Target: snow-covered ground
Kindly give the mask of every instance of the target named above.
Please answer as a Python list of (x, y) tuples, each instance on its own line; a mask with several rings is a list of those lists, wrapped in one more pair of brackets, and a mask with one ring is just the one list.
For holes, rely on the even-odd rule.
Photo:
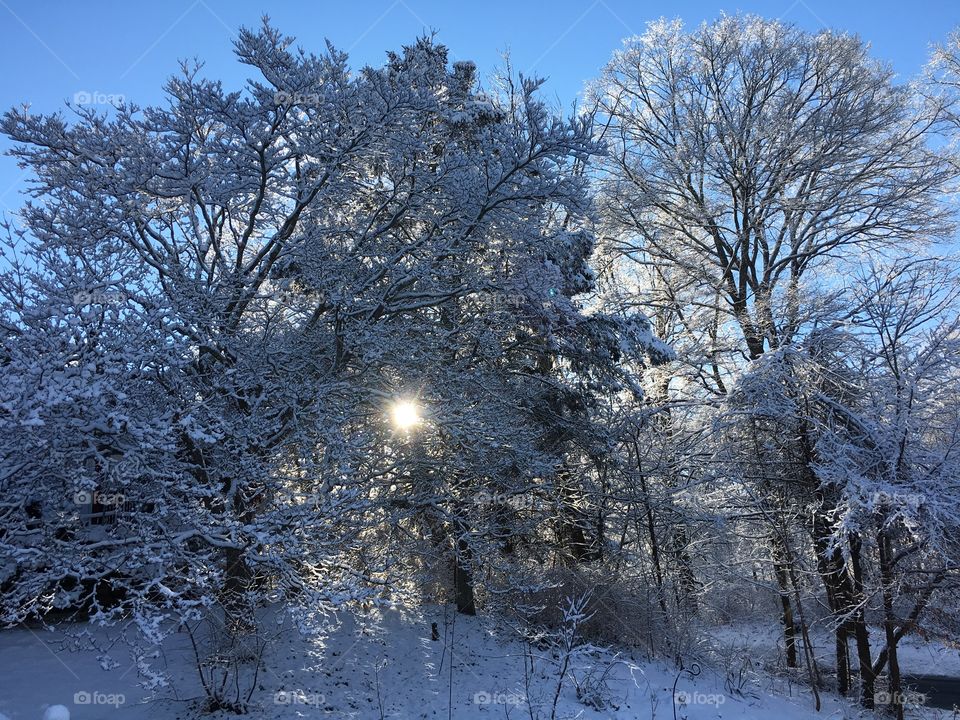
[[(414, 611), (377, 611), (358, 619), (346, 616), (324, 640), (304, 640), (288, 628), (278, 626), (276, 641), (265, 655), (248, 717), (274, 720), (313, 717), (361, 719), (398, 718), (531, 718), (550, 718), (557, 687), (557, 653), (535, 649), (535, 672), (525, 679), (526, 646), (490, 618), (455, 615), (439, 606)], [(99, 649), (81, 648), (74, 636), (83, 629), (75, 625), (54, 631), (22, 629), (0, 632), (0, 712), (11, 720), (63, 719), (67, 710), (73, 720), (194, 718), (194, 700), (201, 695), (188, 635), (172, 635), (153, 665), (170, 673), (178, 694), (168, 691), (150, 701), (139, 684), (138, 669), (123, 642), (110, 645), (117, 632), (98, 629), (89, 636)], [(695, 678), (659, 661), (595, 651), (576, 655), (560, 692), (555, 717), (592, 719), (674, 718), (674, 684), (676, 680), (676, 717), (691, 720), (746, 718), (789, 720), (817, 717), (834, 718), (870, 717), (838, 698), (826, 694), (822, 711), (816, 714), (809, 693), (796, 685), (749, 680), (738, 695), (730, 691), (726, 667), (707, 667)], [(760, 661), (772, 641), (756, 628), (728, 628), (719, 633), (730, 655)], [(911, 644), (908, 656), (926, 659), (925, 671), (950, 672), (960, 669), (960, 657), (956, 650), (939, 652)], [(603, 680), (605, 708), (589, 707), (577, 694), (577, 686), (595, 686), (603, 669), (610, 668)], [(938, 711), (928, 710), (914, 717), (939, 717)], [(431, 624), (436, 622), (439, 640), (432, 640)]]
[[(898, 655), (902, 672), (913, 675), (927, 674), (960, 677), (960, 648), (951, 647), (935, 640), (925, 640), (915, 635), (908, 635), (898, 643)], [(782, 643), (779, 626), (752, 624), (721, 625), (709, 631), (715, 645), (729, 653), (736, 653), (753, 658), (757, 662), (774, 664), (778, 645)], [(810, 634), (817, 662), (822, 667), (832, 669), (835, 665), (834, 637), (823, 628), (812, 628)], [(876, 650), (883, 646), (882, 628), (870, 627), (871, 644)], [(858, 666), (854, 643), (851, 637), (850, 644), (851, 659), (854, 669)]]

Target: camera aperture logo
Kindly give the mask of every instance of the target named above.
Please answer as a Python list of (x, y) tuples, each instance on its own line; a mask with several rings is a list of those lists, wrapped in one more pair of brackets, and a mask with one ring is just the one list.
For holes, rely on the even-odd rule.
[(125, 695), (121, 693), (105, 693), (97, 691), (79, 691), (74, 694), (73, 701), (75, 705), (85, 705), (108, 706), (116, 708), (126, 703)]

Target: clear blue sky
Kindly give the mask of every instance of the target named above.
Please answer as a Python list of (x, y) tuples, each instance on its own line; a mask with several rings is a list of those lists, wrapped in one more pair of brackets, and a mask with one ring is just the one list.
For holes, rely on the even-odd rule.
[[(943, 40), (950, 29), (960, 24), (960, 2), (949, 0), (846, 2), (842, 0), (682, 0), (651, 2), (632, 0), (555, 0), (551, 2), (488, 0), (351, 0), (268, 3), (263, 0), (158, 0), (151, 2), (40, 0), (0, 0), (0, 109), (29, 102), (35, 112), (53, 112), (78, 93), (88, 93), (92, 99), (118, 94), (143, 106), (160, 100), (162, 82), (177, 69), (177, 59), (198, 57), (206, 62), (206, 74), (223, 79), (227, 87), (239, 87), (250, 70), (234, 60), (230, 44), (239, 25), (255, 26), (266, 11), (276, 25), (308, 49), (322, 50), (325, 38), (350, 54), (354, 66), (381, 63), (387, 49), (394, 49), (433, 29), (455, 59), (473, 59), (485, 75), (500, 63), (501, 51), (509, 49), (515, 69), (548, 77), (546, 93), (568, 107), (588, 79), (594, 76), (623, 38), (643, 32), (646, 22), (662, 16), (681, 17), (689, 25), (739, 11), (788, 20), (812, 30), (826, 26), (857, 33), (872, 44), (876, 56), (890, 61), (902, 78), (916, 73), (927, 58), (930, 44)], [(0, 157), (0, 214), (20, 206), (24, 180), (11, 157)], [(10, 145), (0, 139), (0, 152)]]

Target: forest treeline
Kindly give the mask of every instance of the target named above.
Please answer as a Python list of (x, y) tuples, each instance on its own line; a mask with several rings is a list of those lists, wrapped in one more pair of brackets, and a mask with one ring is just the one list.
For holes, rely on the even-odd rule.
[[(920, 76), (904, 82), (856, 36), (738, 15), (690, 29), (663, 19), (616, 51), (573, 115), (564, 118), (537, 96), (541, 81), (504, 71), (486, 80), (431, 38), (421, 38), (377, 66), (354, 69), (335, 47), (310, 55), (270, 25), (241, 32), (235, 50), (254, 78), (232, 91), (190, 64), (168, 82), (162, 106), (70, 107), (51, 116), (11, 109), (0, 124), (32, 181), (20, 213), (5, 223), (0, 288), (0, 621), (9, 626), (76, 615), (100, 623), (133, 622), (145, 648), (202, 625), (258, 649), (265, 641), (257, 609), (280, 606), (306, 628), (343, 608), (382, 602), (441, 602), (547, 625), (564, 622), (564, 607), (592, 612), (579, 629), (598, 642), (625, 642), (677, 660), (694, 656), (705, 628), (732, 621), (778, 624), (784, 670), (873, 706), (879, 680), (893, 698), (902, 692), (898, 643), (910, 633), (960, 641), (960, 338), (955, 205), (960, 167), (960, 35), (945, 38)], [(209, 683), (210, 707), (243, 710), (244, 698)], [(811, 637), (835, 638), (834, 663), (818, 667)], [(145, 650), (138, 670), (160, 682), (160, 669)]]

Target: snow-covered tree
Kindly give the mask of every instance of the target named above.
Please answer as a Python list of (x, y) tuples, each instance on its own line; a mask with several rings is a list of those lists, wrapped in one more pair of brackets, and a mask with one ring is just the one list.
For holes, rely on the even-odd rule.
[[(663, 355), (642, 315), (585, 314), (573, 299), (591, 288), (592, 221), (582, 166), (597, 149), (586, 120), (559, 120), (535, 97), (539, 83), (528, 79), (482, 94), (471, 63), (448, 64), (446, 49), (426, 37), (388, 57), (385, 66), (349, 72), (346, 56), (330, 47), (320, 57), (291, 48), (292, 41), (267, 25), (240, 33), (237, 56), (259, 73), (243, 90), (228, 91), (189, 65), (167, 84), (164, 107), (119, 106), (106, 115), (82, 107), (46, 117), (15, 109), (4, 116), (3, 130), (15, 143), (13, 154), (34, 176), (33, 201), (22, 210), (25, 227), (7, 242), (24, 260), (5, 273), (4, 514), (5, 618), (10, 621), (47, 612), (70, 589), (73, 607), (96, 605), (99, 581), (113, 590), (98, 618), (108, 620), (132, 610), (151, 640), (180, 623), (212, 616), (234, 637), (255, 630), (257, 606), (279, 601), (308, 619), (391, 584), (401, 564), (385, 535), (418, 533), (436, 544), (430, 556), (453, 559), (460, 610), (474, 611), (472, 575), (489, 553), (554, 517), (572, 518), (576, 480), (563, 470), (589, 453), (578, 433), (600, 436), (586, 408), (603, 390), (638, 391), (633, 375), (649, 355)], [(95, 532), (70, 500), (79, 491), (122, 499)], [(423, 421), (415, 422), (391, 423), (391, 410), (402, 401), (418, 406)], [(529, 492), (544, 500), (537, 511), (516, 513), (509, 499)], [(498, 497), (494, 511), (477, 497)]]
[(867, 46), (858, 38), (826, 31), (812, 34), (790, 25), (749, 16), (731, 16), (686, 32), (679, 21), (657, 21), (615, 55), (597, 82), (594, 94), (602, 137), (610, 146), (599, 188), (604, 218), (617, 245), (629, 255), (668, 267), (666, 278), (680, 305), (713, 303), (740, 334), (742, 354), (751, 359), (794, 338), (808, 319), (810, 291), (824, 287), (831, 261), (882, 248), (930, 240), (949, 232), (946, 213), (938, 200), (950, 175), (948, 164), (927, 145), (925, 134), (932, 121), (914, 99), (910, 88), (894, 84), (891, 70), (869, 56)]
[[(949, 207), (943, 200), (955, 173), (948, 151), (936, 139), (946, 104), (929, 102), (919, 86), (895, 84), (890, 68), (870, 56), (867, 45), (857, 37), (829, 31), (809, 33), (794, 26), (750, 16), (732, 16), (687, 31), (679, 21), (658, 21), (616, 53), (596, 83), (592, 95), (597, 133), (608, 145), (597, 183), (606, 257), (621, 286), (618, 303), (641, 299), (650, 306), (653, 323), (679, 349), (681, 362), (665, 368), (659, 394), (666, 406), (690, 399), (702, 401), (701, 410), (688, 412), (678, 437), (689, 437), (712, 419), (719, 431), (683, 462), (714, 481), (713, 493), (701, 486), (695, 492), (722, 517), (756, 519), (769, 542), (753, 546), (773, 570), (773, 590), (779, 599), (788, 664), (796, 663), (804, 625), (797, 585), (789, 575), (807, 561), (810, 541), (820, 541), (812, 556), (825, 583), (836, 582), (838, 557), (829, 540), (831, 515), (842, 497), (815, 472), (817, 424), (830, 415), (825, 398), (840, 404), (860, 390), (855, 366), (841, 379), (827, 370), (852, 350), (823, 329), (842, 327), (865, 299), (850, 300), (850, 276), (869, 254), (894, 256), (909, 249), (915, 253), (952, 232)], [(818, 514), (808, 515), (807, 504), (824, 494)], [(739, 497), (728, 482), (744, 483), (749, 492)]]

